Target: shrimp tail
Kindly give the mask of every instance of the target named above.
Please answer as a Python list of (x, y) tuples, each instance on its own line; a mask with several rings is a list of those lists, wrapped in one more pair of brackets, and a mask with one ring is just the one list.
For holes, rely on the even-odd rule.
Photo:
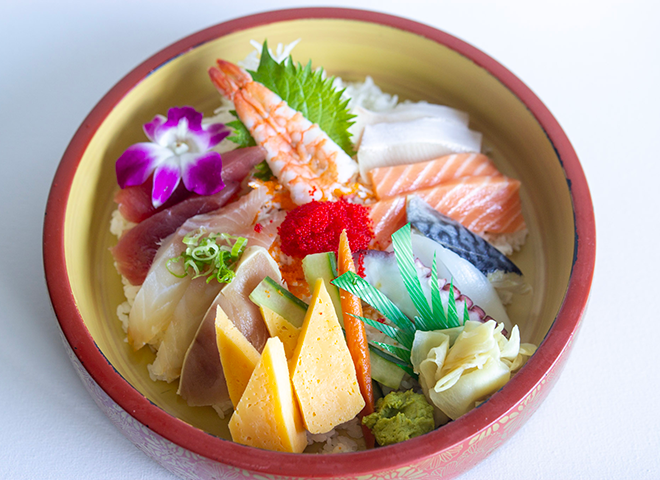
[(232, 63), (219, 59), (217, 61), (217, 67), (211, 67), (208, 71), (212, 81), (218, 90), (229, 99), (233, 100), (234, 96), (239, 90), (252, 81), (250, 74), (240, 67)]

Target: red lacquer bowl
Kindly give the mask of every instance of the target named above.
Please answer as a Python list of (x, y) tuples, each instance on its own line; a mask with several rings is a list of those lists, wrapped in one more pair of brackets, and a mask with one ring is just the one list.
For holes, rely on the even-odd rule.
[[(346, 9), (310, 8), (270, 12), (229, 21), (196, 33), (160, 51), (128, 74), (98, 103), (75, 134), (57, 170), (48, 201), (44, 231), (44, 255), (48, 287), (69, 356), (88, 390), (117, 427), (145, 452), (169, 470), (185, 478), (358, 478), (452, 478), (482, 460), (518, 429), (537, 408), (558, 377), (586, 308), (595, 261), (595, 230), (592, 204), (583, 171), (568, 139), (546, 107), (519, 79), (484, 53), (443, 32), (409, 20), (378, 13)], [(146, 366), (154, 360), (151, 351), (130, 351), (115, 312), (125, 297), (108, 249), (115, 242), (108, 229), (115, 190), (114, 162), (127, 146), (143, 140), (141, 125), (172, 106), (191, 105), (209, 114), (218, 103), (218, 97), (205, 72), (217, 57), (236, 62), (251, 52), (250, 40), (288, 43), (301, 37), (293, 58), (306, 64), (308, 59), (347, 80), (362, 80), (369, 74), (383, 90), (407, 99), (446, 104), (469, 112), (472, 128), (484, 133), (484, 145), (501, 171), (522, 181), (523, 211), (530, 231), (526, 246), (514, 258), (532, 284), (533, 293), (517, 300), (510, 309), (510, 317), (520, 325), (524, 340), (540, 345), (537, 352), (511, 381), (485, 403), (459, 419), (431, 433), (396, 445), (363, 452), (327, 455), (283, 454), (241, 446), (230, 441), (227, 426), (210, 408), (190, 408), (175, 395), (176, 386), (149, 381)]]

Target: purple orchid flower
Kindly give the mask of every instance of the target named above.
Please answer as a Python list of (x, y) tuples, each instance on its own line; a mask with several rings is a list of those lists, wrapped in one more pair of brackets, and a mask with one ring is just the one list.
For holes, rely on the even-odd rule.
[(220, 191), (225, 185), (222, 179), (222, 160), (220, 154), (209, 149), (215, 146), (231, 133), (231, 129), (221, 123), (202, 125), (203, 115), (190, 106), (169, 108), (167, 119), (161, 115), (156, 115), (153, 120), (143, 126), (145, 133), (151, 142), (137, 143), (128, 148), (116, 161), (116, 174), (118, 183), (121, 188), (142, 184), (153, 174), (152, 205), (157, 208), (169, 198), (182, 180), (185, 188), (192, 192), (202, 195), (211, 195)]

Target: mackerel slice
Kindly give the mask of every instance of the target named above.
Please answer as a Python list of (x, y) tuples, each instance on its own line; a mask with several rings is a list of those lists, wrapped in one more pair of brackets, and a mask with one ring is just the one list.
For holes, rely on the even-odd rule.
[(418, 196), (410, 195), (407, 199), (406, 212), (408, 222), (426, 237), (435, 241), (471, 263), (483, 273), (487, 275), (496, 271), (500, 271), (522, 275), (520, 269), (510, 260), (484, 239), (473, 233), (459, 223), (435, 210), (427, 203)]

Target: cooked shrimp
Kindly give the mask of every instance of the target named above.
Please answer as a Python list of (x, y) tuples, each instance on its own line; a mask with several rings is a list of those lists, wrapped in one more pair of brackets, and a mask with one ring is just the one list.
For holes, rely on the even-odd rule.
[(236, 65), (223, 60), (217, 60), (217, 68), (213, 67), (209, 69), (209, 73), (218, 90), (233, 101), (238, 116), (248, 129), (257, 143), (263, 146), (267, 152), (266, 159), (273, 173), (283, 185), (289, 189), (293, 201), (299, 205), (315, 200), (333, 200), (345, 190), (345, 185), (357, 175), (357, 163), (323, 132), (319, 126), (310, 122), (299, 112), (291, 108), (280, 97), (260, 83), (253, 81), (249, 73)]

